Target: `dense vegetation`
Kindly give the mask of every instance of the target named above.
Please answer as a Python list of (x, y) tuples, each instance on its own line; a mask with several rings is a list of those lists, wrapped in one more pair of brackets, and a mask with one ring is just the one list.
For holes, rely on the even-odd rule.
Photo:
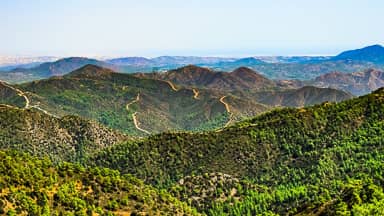
[(4, 152), (0, 150), (0, 214), (17, 215), (108, 215), (197, 215), (196, 211), (179, 201), (163, 190), (158, 190), (146, 185), (141, 181), (129, 175), (120, 175), (118, 171), (102, 168), (86, 168), (75, 164), (65, 163), (55, 166), (47, 159), (39, 159), (11, 151)]
[(42, 156), (46, 156), (55, 161), (60, 161), (64, 160), (71, 161), (83, 161), (87, 155), (111, 145), (121, 142), (130, 138), (120, 133), (105, 127), (95, 122), (83, 119), (76, 116), (66, 116), (61, 118), (57, 118), (36, 110), (24, 109), (14, 107), (0, 104), (0, 149), (6, 149), (8, 148), (30, 153), (34, 155)]
[(131, 173), (140, 178), (161, 188), (166, 188), (174, 184), (184, 176), (216, 172), (220, 172), (244, 179), (264, 190), (246, 190), (243, 196), (233, 206), (224, 201), (215, 203), (213, 208), (202, 210), (213, 215), (230, 213), (236, 215), (269, 213), (288, 214), (309, 213), (319, 211), (329, 215), (364, 211), (379, 212), (382, 205), (383, 170), (384, 118), (384, 89), (379, 89), (372, 94), (336, 104), (328, 103), (301, 109), (279, 109), (219, 131), (195, 134), (187, 133), (163, 133), (139, 142), (131, 142), (121, 145), (116, 145), (101, 152), (92, 159), (92, 163), (102, 166), (114, 168), (126, 173)]

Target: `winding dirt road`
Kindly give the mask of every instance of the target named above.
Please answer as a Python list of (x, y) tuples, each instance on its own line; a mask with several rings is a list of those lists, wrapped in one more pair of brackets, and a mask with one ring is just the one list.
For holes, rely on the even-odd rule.
[[(150, 134), (150, 132), (144, 129), (140, 128), (139, 124), (140, 124), (137, 118), (137, 116), (138, 112), (134, 112), (132, 115), (133, 120), (135, 128), (138, 130), (148, 134)], [(129, 111), (129, 106), (135, 103), (139, 102), (140, 98), (140, 93), (138, 93), (135, 99), (127, 104), (126, 106), (126, 110)]]
[(230, 126), (229, 125), (232, 121), (233, 117), (233, 113), (231, 112), (229, 104), (224, 101), (224, 99), (228, 96), (224, 96), (220, 98), (219, 101), (224, 105), (226, 110), (229, 115), (229, 119), (227, 123), (226, 123), (224, 127)]
[(135, 99), (135, 100), (132, 101), (126, 105), (126, 110), (128, 111), (129, 110), (129, 106), (133, 104), (134, 103), (138, 102), (140, 99), (140, 93), (138, 93)]
[(165, 82), (167, 82), (171, 88), (172, 90), (177, 91), (178, 91), (178, 90), (171, 81), (166, 80)]
[(40, 108), (39, 104), (35, 104), (37, 105), (33, 105), (29, 107), (34, 108), (46, 114), (56, 118), (60, 118), (60, 117), (51, 113), (50, 113), (47, 111), (41, 108)]
[(151, 134), (150, 132), (144, 129), (140, 128), (139, 123), (137, 119), (137, 116), (135, 116), (139, 113), (137, 112), (136, 112), (132, 114), (132, 119), (133, 117), (134, 124), (136, 128), (137, 129), (145, 133), (150, 134)]
[(199, 91), (195, 89), (192, 89), (194, 94), (193, 98), (197, 100), (199, 95)]
[(228, 113), (231, 113), (230, 109), (229, 104), (224, 101), (224, 98), (228, 97), (226, 96), (222, 96), (219, 100), (223, 105), (224, 103), (225, 108)]
[(26, 103), (25, 102), (25, 107), (23, 108), (28, 109), (30, 106), (30, 101), (24, 92), (19, 89), (16, 88), (12, 86), (6, 82), (4, 81), (0, 81), (3, 85), (15, 91), (16, 93), (17, 91), (18, 96), (23, 97)]
[(19, 89), (11, 85), (6, 82), (2, 81), (0, 81), (0, 83), (9, 88), (17, 92), (18, 96), (23, 97), (25, 101), (25, 104), (24, 109), (34, 108), (48, 115), (52, 116), (56, 118), (60, 118), (59, 117), (53, 114), (52, 114), (45, 110), (40, 107), (39, 104), (31, 105), (30, 101), (26, 94), (26, 93)]

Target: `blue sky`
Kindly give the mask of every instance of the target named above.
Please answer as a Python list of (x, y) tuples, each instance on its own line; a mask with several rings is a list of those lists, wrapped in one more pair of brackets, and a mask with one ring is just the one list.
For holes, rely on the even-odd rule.
[(372, 44), (384, 44), (384, 30), (383, 26), (384, 16), (384, 0), (263, 0), (236, 0), (231, 1), (215, 0), (107, 0), (0, 0), (0, 55), (36, 55), (73, 56), (141, 56), (180, 55), (222, 56), (335, 54), (343, 50), (357, 48)]

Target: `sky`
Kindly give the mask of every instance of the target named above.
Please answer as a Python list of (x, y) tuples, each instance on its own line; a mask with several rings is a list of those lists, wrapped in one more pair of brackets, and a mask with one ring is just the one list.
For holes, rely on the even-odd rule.
[(384, 0), (223, 0), (47, 0), (0, 0), (0, 55), (63, 56), (140, 56), (151, 57), (165, 55), (224, 56), (293, 55), (333, 55), (345, 50), (359, 48), (374, 44), (384, 44), (383, 12)]

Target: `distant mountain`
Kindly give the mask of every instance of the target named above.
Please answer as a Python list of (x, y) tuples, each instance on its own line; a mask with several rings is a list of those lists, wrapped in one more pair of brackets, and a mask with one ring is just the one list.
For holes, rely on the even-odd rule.
[[(101, 66), (108, 66), (107, 64), (101, 61), (95, 60), (97, 59), (92, 59), (80, 57), (69, 57), (71, 58), (66, 58), (58, 60), (54, 62), (44, 63), (36, 67), (31, 68), (26, 70), (27, 71), (32, 71), (37, 72), (42, 75), (45, 76), (58, 76), (63, 75), (79, 68), (85, 66), (83, 65), (91, 64)], [(13, 72), (16, 72), (20, 69), (14, 69)]]
[(4, 66), (0, 67), (0, 71), (10, 71), (16, 69), (27, 69), (35, 67), (43, 63), (46, 63), (44, 62), (33, 62), (31, 63), (19, 64), (7, 66)]
[(235, 59), (237, 58), (232, 58), (212, 57), (208, 57), (188, 56), (162, 56), (154, 58), (150, 59), (157, 65), (155, 66), (172, 65), (178, 65), (179, 67), (184, 65), (195, 64), (210, 64), (222, 62), (229, 62), (237, 60)]
[(59, 59), (58, 57), (48, 56), (26, 57), (28, 56), (0, 56), (0, 67), (4, 67), (8, 66), (9, 67), (16, 67), (24, 65), (31, 65), (37, 63), (50, 62), (55, 61)]
[(111, 59), (107, 60), (108, 63), (119, 65), (126, 65), (142, 67), (144, 66), (149, 67), (163, 67), (176, 66), (178, 67), (190, 64), (208, 64), (222, 62), (229, 62), (237, 60), (236, 58), (209, 57), (189, 56), (161, 56), (153, 58), (135, 57), (127, 57)]
[(217, 71), (231, 71), (237, 69), (235, 68), (244, 67), (248, 67), (252, 68), (257, 66), (260, 65), (264, 65), (268, 63), (254, 57), (247, 57), (245, 58), (240, 58), (236, 59), (233, 61), (223, 61), (212, 63), (196, 64), (199, 66), (208, 67), (213, 69)]
[(379, 45), (374, 45), (368, 47), (356, 50), (346, 51), (337, 56), (332, 57), (328, 56), (263, 56), (240, 58), (207, 57), (191, 56), (162, 56), (153, 58), (135, 57), (128, 57), (118, 58), (101, 61), (94, 59), (74, 57), (62, 59), (52, 62), (45, 63), (35, 66), (36, 62), (18, 67), (14, 65), (7, 67), (0, 68), (0, 80), (4, 80), (12, 83), (18, 83), (47, 78), (51, 76), (63, 75), (87, 64), (92, 64), (112, 69), (115, 71), (125, 73), (139, 73), (164, 72), (186, 66), (193, 65), (209, 68), (214, 71), (232, 71), (240, 67), (247, 67), (259, 73), (269, 79), (288, 80), (286, 79), (311, 80), (321, 75), (332, 72), (337, 71), (348, 73), (365, 70), (368, 68), (384, 69), (384, 48)]
[(350, 92), (355, 95), (361, 95), (369, 93), (381, 87), (384, 87), (384, 72), (380, 70), (373, 69), (369, 69), (362, 72), (347, 73), (335, 72), (322, 75), (316, 78), (312, 83), (314, 85), (320, 87), (326, 87), (340, 89)]
[(332, 102), (337, 102), (342, 101), (353, 98), (353, 95), (339, 90), (327, 88), (319, 88), (310, 86), (306, 86), (301, 88), (281, 91), (270, 91), (253, 93), (252, 95), (256, 101), (260, 102), (260, 103), (272, 106), (295, 107), (301, 107), (313, 105), (318, 104), (325, 101)]
[(231, 72), (216, 72), (204, 67), (199, 67), (192, 65), (162, 73), (144, 73), (137, 74), (135, 76), (170, 81), (176, 84), (188, 87), (196, 87), (206, 89), (214, 89), (220, 91), (228, 92), (241, 98), (246, 98), (249, 100), (270, 106), (279, 106), (298, 107), (311, 105), (327, 101), (331, 101), (336, 102), (348, 99), (354, 96), (343, 91), (327, 88), (303, 87), (305, 82), (297, 81), (285, 81), (287, 82), (269, 80), (251, 69), (244, 67), (238, 68)]
[(364, 70), (368, 68), (375, 68), (384, 69), (384, 65), (380, 65), (373, 62), (354, 60), (341, 60), (329, 59), (325, 60), (283, 63), (261, 63), (257, 62), (253, 64), (239, 64), (232, 62), (227, 62), (211, 64), (199, 64), (199, 66), (211, 68), (212, 70), (219, 71), (230, 71), (234, 70), (239, 67), (245, 66), (249, 68), (258, 72), (269, 79), (282, 80), (290, 79), (307, 80), (315, 79), (314, 78), (323, 74), (328, 73), (335, 71), (340, 71), (348, 73)]
[(384, 72), (381, 70), (372, 68), (361, 71), (350, 73), (341, 72), (337, 71), (324, 74), (317, 77), (311, 80), (301, 81), (303, 80), (276, 80), (278, 87), (285, 89), (295, 89), (300, 88), (306, 86), (313, 86), (321, 88), (329, 88), (336, 89), (351, 93), (357, 96), (367, 94), (378, 89), (379, 88), (384, 87)]
[(346, 51), (341, 53), (331, 59), (335, 60), (351, 60), (366, 61), (375, 63), (380, 64), (384, 64), (384, 47), (380, 45), (373, 45), (371, 46), (366, 47), (359, 49)]
[(162, 73), (155, 73), (137, 74), (137, 76), (151, 78), (156, 79), (167, 80), (183, 86), (189, 86), (208, 89), (213, 89), (225, 91), (246, 90), (255, 90), (270, 89), (275, 87), (275, 83), (261, 75), (250, 69), (245, 67), (241, 67), (229, 73), (225, 72), (217, 72), (204, 67), (200, 67), (192, 65), (188, 65), (177, 69)]
[(47, 78), (53, 76), (58, 76), (63, 75), (86, 65), (91, 64), (105, 67), (110, 68), (115, 70), (119, 70), (119, 67), (113, 65), (99, 60), (80, 57), (72, 57), (68, 58), (60, 59), (54, 62), (46, 62), (30, 68), (15, 68), (10, 71), (6, 72), (0, 72), (0, 79), (11, 82), (22, 82), (35, 80)]
[(107, 60), (106, 62), (113, 64), (120, 65), (126, 65), (143, 66), (149, 66), (154, 63), (152, 60), (142, 57), (126, 57), (122, 58), (118, 58)]
[(267, 63), (306, 63), (323, 61), (328, 60), (332, 57), (330, 56), (256, 56), (255, 58)]
[(235, 65), (237, 64), (238, 65), (245, 66), (250, 65), (261, 64), (265, 63), (265, 62), (256, 58), (252, 57), (247, 57), (249, 58), (242, 58), (237, 60), (231, 63)]

